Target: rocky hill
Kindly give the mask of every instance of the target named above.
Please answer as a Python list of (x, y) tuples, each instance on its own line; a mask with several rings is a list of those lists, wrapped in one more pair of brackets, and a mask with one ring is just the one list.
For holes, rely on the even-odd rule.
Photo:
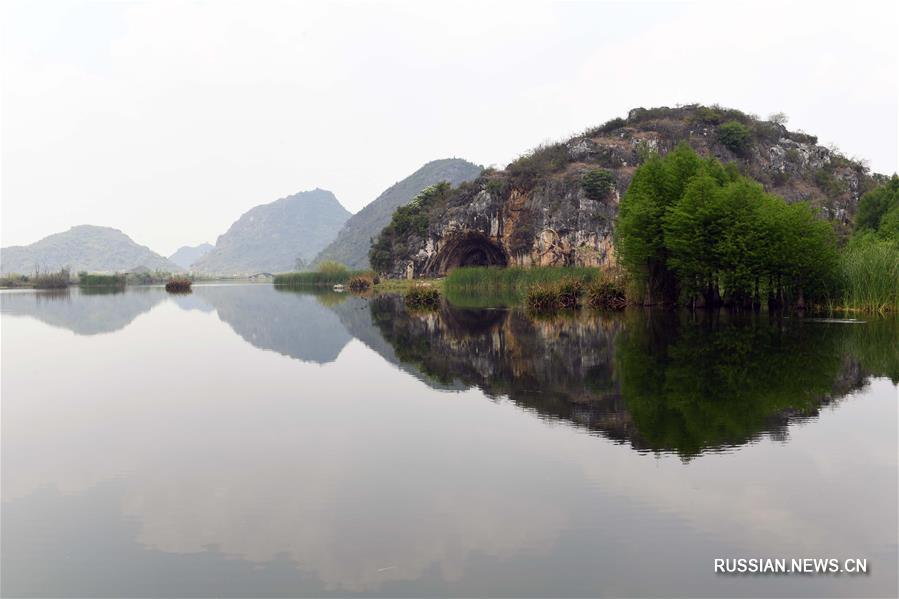
[(617, 118), (565, 142), (539, 147), (499, 171), (487, 170), (474, 181), (447, 192), (425, 194), (408, 207), (398, 212), (371, 249), (375, 269), (397, 276), (437, 276), (459, 265), (609, 265), (614, 259), (612, 233), (619, 202), (638, 166), (653, 152), (665, 153), (684, 141), (702, 155), (737, 165), (741, 172), (761, 182), (767, 190), (791, 201), (808, 201), (843, 232), (847, 231), (861, 194), (876, 184), (864, 165), (818, 144), (814, 136), (789, 130), (777, 119), (766, 121), (733, 109), (693, 105), (675, 108), (633, 109), (625, 119)]
[(214, 246), (208, 243), (204, 243), (194, 246), (182, 246), (168, 258), (169, 260), (189, 271), (192, 264), (214, 249)]
[(350, 215), (330, 191), (316, 189), (295, 194), (264, 205), (256, 206), (241, 216), (217, 241), (214, 249), (192, 265), (192, 270), (212, 274), (251, 274), (261, 272), (283, 272), (295, 270), (298, 258), (308, 264), (329, 243), (333, 240)]
[(74, 273), (81, 271), (96, 272), (126, 272), (139, 268), (154, 271), (181, 272), (181, 267), (146, 247), (138, 244), (121, 231), (112, 228), (88, 225), (80, 225), (63, 232), (52, 235), (26, 246), (10, 246), (0, 250), (0, 270), (4, 274), (12, 273), (31, 274), (37, 271), (45, 272), (58, 270), (67, 267)]
[(431, 161), (404, 179), (391, 186), (346, 222), (335, 240), (316, 257), (315, 263), (332, 260), (342, 263), (354, 269), (366, 269), (370, 267), (368, 254), (371, 242), (390, 221), (392, 214), (398, 207), (406, 204), (428, 186), (444, 181), (454, 186), (475, 179), (484, 169), (463, 159), (452, 158)]

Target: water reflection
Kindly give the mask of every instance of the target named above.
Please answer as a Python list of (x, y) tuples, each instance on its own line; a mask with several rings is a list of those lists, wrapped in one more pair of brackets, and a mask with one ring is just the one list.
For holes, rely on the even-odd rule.
[(344, 347), (352, 338), (333, 311), (326, 306), (335, 304), (331, 297), (339, 294), (317, 294), (288, 292), (269, 285), (240, 286), (232, 285), (199, 285), (194, 287), (194, 295), (206, 302), (215, 309), (219, 318), (226, 323), (243, 339), (257, 348), (276, 352), (299, 360), (320, 363), (333, 362)]
[(534, 319), (518, 311), (455, 308), (445, 303), (438, 312), (408, 313), (398, 297), (382, 296), (371, 301), (372, 320), (394, 351), (386, 357), (414, 367), (435, 388), (451, 384), (478, 388), (491, 397), (506, 396), (523, 407), (544, 416), (567, 420), (640, 450), (671, 451), (688, 458), (706, 451), (741, 445), (764, 433), (783, 440), (790, 422), (816, 416), (822, 407), (862, 387), (870, 375), (899, 378), (899, 361), (895, 341), (899, 334), (896, 319), (876, 319), (856, 326), (838, 323), (809, 322), (759, 315), (695, 314), (655, 311), (600, 315), (588, 312), (549, 319)]
[[(437, 313), (407, 314), (399, 298), (297, 294), (262, 286), (196, 286), (193, 294), (166, 301), (131, 325), (109, 335), (61, 335), (33, 319), (3, 320), (2, 596), (307, 596), (365, 594), (396, 596), (668, 596), (676, 588), (682, 596), (896, 596), (896, 452), (895, 385), (871, 375), (899, 377), (895, 320), (849, 325), (787, 320), (708, 318), (655, 312), (533, 320), (517, 311), (444, 307)], [(874, 572), (868, 577), (714, 577), (710, 561), (722, 555), (823, 555), (868, 557)], [(31, 309), (98, 300), (78, 293), (45, 301), (30, 297)], [(129, 304), (135, 289), (110, 297)]]
[(83, 289), (74, 288), (59, 290), (36, 291), (26, 290), (0, 293), (0, 312), (11, 315), (32, 317), (52, 326), (67, 329), (79, 335), (93, 335), (117, 331), (125, 327), (142, 314), (147, 312), (166, 298), (166, 292), (160, 287), (133, 287), (126, 290), (113, 288)]

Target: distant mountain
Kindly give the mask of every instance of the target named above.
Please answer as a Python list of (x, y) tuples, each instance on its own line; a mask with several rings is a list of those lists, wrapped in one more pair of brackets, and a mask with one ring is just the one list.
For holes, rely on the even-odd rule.
[(254, 207), (232, 224), (228, 231), (218, 238), (215, 248), (192, 265), (192, 270), (213, 274), (250, 274), (260, 272), (284, 272), (294, 270), (297, 258), (309, 263), (321, 249), (331, 242), (350, 215), (330, 191), (316, 189), (311, 191), (301, 192), (270, 203)]
[(185, 269), (189, 270), (192, 264), (214, 249), (214, 246), (208, 243), (204, 243), (194, 246), (182, 246), (168, 258), (171, 261)]
[(146, 247), (137, 244), (129, 237), (117, 229), (88, 225), (80, 225), (63, 232), (52, 235), (26, 246), (12, 246), (0, 249), (0, 272), (30, 274), (38, 270), (45, 272), (67, 267), (74, 273), (81, 271), (96, 272), (125, 272), (140, 267), (155, 271), (181, 272), (181, 267)]
[(482, 168), (463, 159), (451, 158), (429, 162), (401, 181), (392, 186), (348, 220), (338, 234), (337, 238), (315, 258), (315, 263), (327, 260), (334, 260), (356, 269), (370, 268), (368, 254), (371, 242), (390, 221), (394, 211), (399, 207), (405, 205), (424, 189), (443, 180), (455, 186), (463, 182), (474, 180), (481, 173)]

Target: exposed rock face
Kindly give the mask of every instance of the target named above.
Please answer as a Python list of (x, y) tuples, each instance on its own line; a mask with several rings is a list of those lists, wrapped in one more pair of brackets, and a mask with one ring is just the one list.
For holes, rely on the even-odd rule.
[(308, 264), (321, 249), (331, 242), (350, 215), (330, 191), (316, 189), (311, 191), (301, 192), (251, 209), (234, 222), (226, 233), (219, 236), (214, 249), (192, 265), (192, 269), (203, 273), (243, 275), (264, 272), (278, 273), (295, 270), (298, 258)]
[[(624, 119), (617, 119), (563, 143), (540, 148), (499, 171), (487, 171), (472, 183), (459, 186), (445, 203), (429, 212), (427, 236), (411, 235), (403, 241), (387, 274), (400, 277), (435, 276), (461, 265), (575, 265), (608, 267), (616, 263), (612, 234), (619, 204), (637, 167), (653, 152), (664, 154), (683, 141), (702, 155), (737, 164), (740, 171), (762, 183), (767, 190), (791, 202), (808, 201), (845, 233), (862, 194), (876, 184), (866, 167), (816, 143), (814, 136), (789, 131), (781, 124), (759, 120), (734, 110), (692, 106), (681, 108), (635, 109)], [(735, 121), (744, 127), (748, 137), (743, 146), (723, 142), (721, 124)], [(584, 184), (591, 172), (608, 178), (608, 189), (600, 189)]]
[(325, 260), (333, 260), (344, 264), (353, 269), (370, 269), (368, 253), (372, 237), (376, 237), (389, 222), (393, 213), (397, 208), (406, 204), (425, 188), (443, 181), (455, 185), (475, 179), (483, 171), (481, 167), (462, 159), (451, 158), (431, 161), (401, 181), (393, 185), (348, 220), (338, 234), (337, 238), (316, 256), (315, 263), (319, 263)]
[(181, 272), (182, 268), (146, 247), (138, 244), (121, 231), (113, 228), (88, 225), (78, 225), (64, 232), (51, 235), (27, 246), (10, 246), (0, 250), (0, 272), (5, 273), (33, 274), (37, 271), (48, 272), (68, 268), (74, 273), (81, 271), (94, 272), (123, 272), (144, 269), (150, 271)]
[(214, 246), (208, 243), (203, 243), (195, 246), (182, 246), (168, 258), (169, 260), (185, 269), (190, 269), (191, 265), (198, 260), (214, 249)]

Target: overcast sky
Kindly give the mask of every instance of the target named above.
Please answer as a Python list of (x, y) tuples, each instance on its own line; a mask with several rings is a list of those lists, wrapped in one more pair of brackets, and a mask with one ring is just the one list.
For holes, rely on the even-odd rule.
[(379, 3), (223, 2), (128, 1), (59, 2), (29, 0), (3, 3), (0, 108), (2, 245), (26, 244), (79, 223), (112, 226), (166, 256), (181, 245), (215, 241), (239, 215), (255, 205), (315, 187), (329, 189), (353, 213), (430, 159), (457, 156), (485, 165), (503, 165), (542, 141), (562, 139), (638, 107), (715, 102), (764, 116), (780, 110), (790, 115), (789, 128), (807, 130), (885, 174), (897, 170), (897, 93), (899, 66), (899, 17), (895, 3), (639, 3)]

